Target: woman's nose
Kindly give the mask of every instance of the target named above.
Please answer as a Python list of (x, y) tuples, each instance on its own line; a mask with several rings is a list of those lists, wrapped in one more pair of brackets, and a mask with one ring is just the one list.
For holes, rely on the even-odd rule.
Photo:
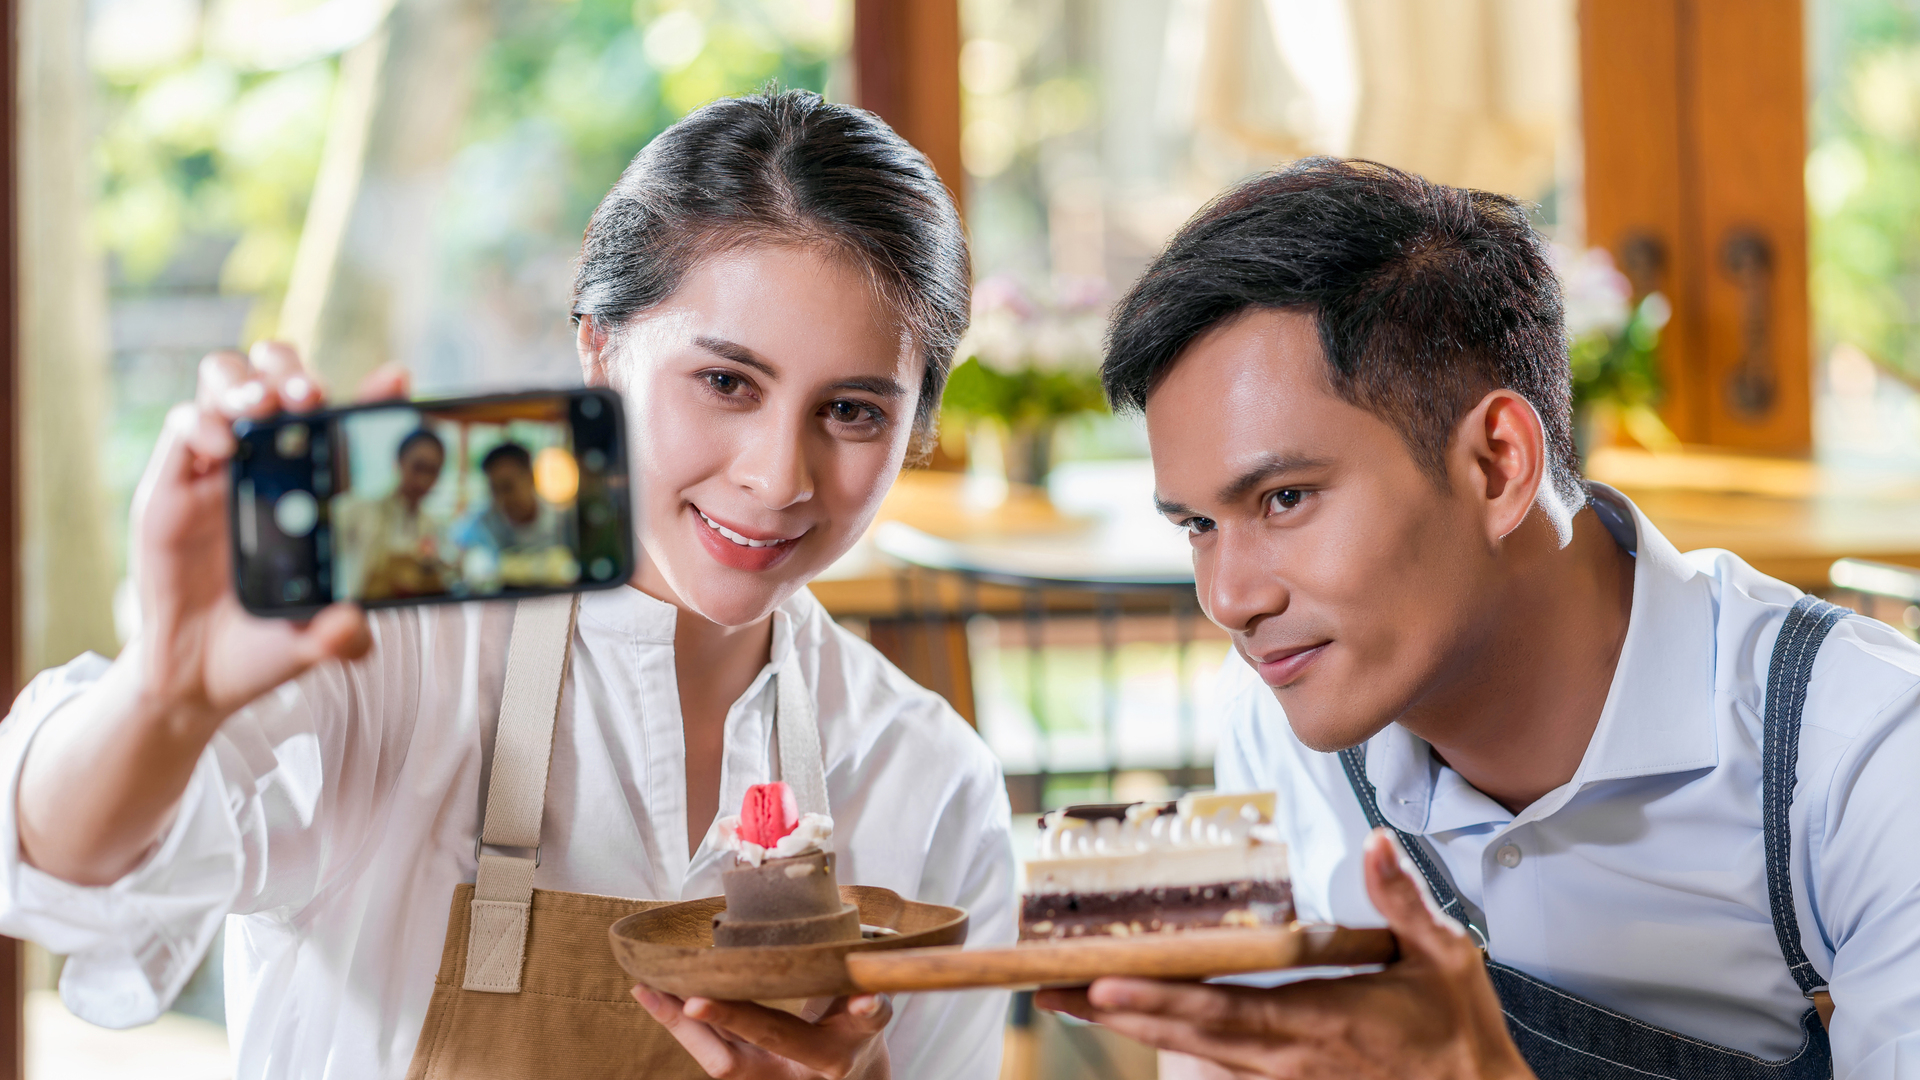
[(735, 458), (732, 471), (733, 480), (769, 508), (778, 509), (810, 500), (814, 489), (810, 468), (801, 432), (782, 429), (766, 432), (747, 441)]

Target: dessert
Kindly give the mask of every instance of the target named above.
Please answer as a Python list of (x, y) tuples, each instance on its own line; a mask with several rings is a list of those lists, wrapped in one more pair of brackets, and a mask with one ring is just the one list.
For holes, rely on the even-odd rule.
[(1212, 928), (1290, 924), (1294, 917), (1286, 849), (1272, 823), (1276, 795), (1267, 792), (1241, 795), (1189, 794), (1175, 803), (1139, 803), (1128, 806), (1071, 807), (1045, 815), (1038, 858), (1026, 863), (1020, 913), (1020, 940), (1035, 941), (1102, 935), (1121, 936)]
[(721, 818), (717, 824), (722, 839), (735, 856), (734, 865), (721, 873), (727, 907), (713, 918), (713, 942), (720, 947), (815, 944), (862, 938), (858, 908), (842, 901), (835, 878), (833, 853), (825, 848), (832, 831), (832, 819), (820, 814), (798, 814), (793, 793), (786, 783), (750, 786), (739, 815)]

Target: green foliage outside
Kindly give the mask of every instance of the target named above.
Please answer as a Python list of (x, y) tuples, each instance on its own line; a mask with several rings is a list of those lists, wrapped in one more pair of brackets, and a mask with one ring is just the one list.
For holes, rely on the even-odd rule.
[(1811, 297), (1822, 348), (1844, 343), (1856, 346), (1882, 366), (1911, 380), (1920, 377), (1920, 213), (1916, 213), (1916, 193), (1920, 193), (1920, 11), (1893, 0), (1823, 0), (1810, 8), (1816, 45), (1807, 178), (1811, 231)]

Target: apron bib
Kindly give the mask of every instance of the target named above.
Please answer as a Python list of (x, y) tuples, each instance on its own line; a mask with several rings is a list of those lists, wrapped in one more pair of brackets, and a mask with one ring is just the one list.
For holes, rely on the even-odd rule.
[[(618, 964), (607, 941), (607, 927), (620, 917), (675, 901), (643, 901), (533, 888), (534, 874), (541, 861), (540, 828), (556, 717), (577, 615), (577, 596), (555, 596), (520, 601), (516, 609), (481, 836), (476, 839), (479, 867), (476, 883), (455, 886), (442, 959), (407, 1080), (530, 1080), (558, 1075), (573, 1080), (704, 1080), (708, 1074), (631, 996), (633, 980)], [(801, 812), (827, 813), (824, 767), (808, 692), (791, 658), (776, 676), (776, 770), (793, 789)], [(528, 849), (530, 857), (482, 852), (483, 847)]]

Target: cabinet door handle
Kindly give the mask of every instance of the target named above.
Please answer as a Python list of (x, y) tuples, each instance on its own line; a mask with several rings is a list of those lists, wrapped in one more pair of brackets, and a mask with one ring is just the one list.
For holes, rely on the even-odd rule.
[(1734, 414), (1749, 420), (1761, 420), (1771, 411), (1776, 399), (1777, 382), (1772, 355), (1772, 320), (1771, 298), (1774, 268), (1773, 248), (1765, 235), (1753, 228), (1739, 227), (1729, 230), (1721, 247), (1721, 265), (1742, 293), (1741, 355), (1727, 382), (1728, 399)]

